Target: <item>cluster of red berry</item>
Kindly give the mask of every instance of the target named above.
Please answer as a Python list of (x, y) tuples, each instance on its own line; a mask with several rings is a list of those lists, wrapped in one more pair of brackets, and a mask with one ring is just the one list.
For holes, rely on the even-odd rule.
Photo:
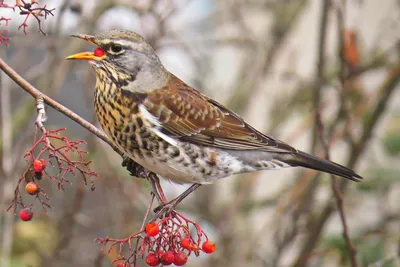
[[(192, 254), (199, 256), (201, 252), (210, 254), (216, 251), (216, 245), (210, 241), (208, 237), (199, 224), (187, 218), (174, 210), (174, 211), (164, 217), (146, 225), (143, 230), (123, 239), (105, 238), (96, 238), (95, 240), (102, 244), (103, 248), (108, 244), (110, 245), (109, 253), (115, 247), (119, 248), (118, 252), (119, 256), (115, 262), (119, 262), (118, 267), (138, 266), (138, 259), (140, 258), (144, 260), (148, 266), (168, 266), (172, 264), (176, 266), (181, 266), (185, 265)], [(128, 257), (122, 255), (123, 248), (126, 244), (130, 252)], [(132, 245), (133, 239), (137, 240), (135, 248)]]
[[(39, 180), (41, 179), (44, 171), (46, 167), (46, 161), (43, 159), (39, 159), (41, 160), (35, 159), (32, 164), (36, 179)], [(36, 195), (40, 192), (40, 188), (36, 183), (31, 181), (26, 184), (25, 189), (26, 192), (31, 195)], [(33, 214), (34, 214), (31, 208), (23, 208), (20, 212), (20, 219), (24, 221), (29, 221), (33, 218)]]
[[(166, 250), (159, 248), (156, 251), (148, 253), (145, 260), (149, 266), (157, 266), (161, 264), (165, 266), (171, 265), (172, 263), (177, 266), (182, 266), (186, 263), (188, 259), (188, 255), (193, 251), (198, 253), (200, 250), (206, 253), (213, 253), (216, 249), (216, 245), (207, 239), (202, 245), (201, 249), (195, 243), (190, 235), (187, 235), (186, 237), (180, 240), (180, 244), (174, 247), (170, 245), (169, 250)], [(160, 225), (157, 224), (157, 222), (152, 222), (154, 223), (147, 224), (145, 228), (146, 235), (150, 238), (151, 237), (160, 239), (164, 238), (160, 230)]]

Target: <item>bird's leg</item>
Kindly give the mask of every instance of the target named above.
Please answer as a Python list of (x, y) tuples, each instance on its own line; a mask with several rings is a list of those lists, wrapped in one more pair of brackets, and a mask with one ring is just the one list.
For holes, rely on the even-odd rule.
[(161, 206), (165, 205), (167, 204), (167, 200), (164, 193), (162, 188), (160, 184), (160, 181), (158, 177), (155, 173), (150, 172), (148, 176), (148, 180), (150, 181), (152, 187), (152, 191), (157, 198), (160, 205)]
[(158, 217), (162, 215), (163, 214), (167, 215), (171, 213), (179, 203), (194, 191), (202, 185), (198, 183), (191, 185), (190, 187), (181, 194), (174, 199), (166, 203), (160, 205), (156, 208), (154, 210), (155, 214), (156, 212), (156, 217)]
[(124, 167), (129, 171), (131, 176), (134, 176), (140, 178), (147, 179), (150, 183), (152, 187), (152, 192), (156, 197), (160, 205), (164, 205), (167, 201), (164, 194), (159, 182), (159, 179), (155, 173), (150, 172), (146, 169), (131, 159), (131, 158), (125, 156), (124, 155), (123, 160), (121, 165)]

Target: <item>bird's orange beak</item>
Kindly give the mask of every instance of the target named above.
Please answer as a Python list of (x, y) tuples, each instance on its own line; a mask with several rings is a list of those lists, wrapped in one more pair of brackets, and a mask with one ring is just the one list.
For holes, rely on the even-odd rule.
[[(93, 52), (83, 52), (71, 55), (65, 58), (69, 60), (71, 59), (80, 60), (100, 60), (107, 56), (105, 55), (103, 50), (99, 47)], [(87, 41), (92, 44), (97, 46), (94, 36), (87, 35), (83, 34), (79, 34), (77, 35), (71, 35), (71, 37), (74, 37), (82, 39)]]

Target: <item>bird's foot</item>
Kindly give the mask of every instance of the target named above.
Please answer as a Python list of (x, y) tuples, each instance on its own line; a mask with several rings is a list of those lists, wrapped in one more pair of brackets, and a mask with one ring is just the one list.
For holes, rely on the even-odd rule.
[(124, 156), (121, 165), (126, 168), (129, 172), (131, 176), (134, 176), (140, 178), (147, 178), (147, 174), (144, 168), (140, 165), (134, 161), (130, 158), (126, 156)]
[(160, 205), (153, 210), (155, 214), (155, 218), (161, 218), (166, 217), (175, 212), (175, 208), (179, 202), (175, 199), (173, 199), (173, 200), (167, 203), (163, 204)]

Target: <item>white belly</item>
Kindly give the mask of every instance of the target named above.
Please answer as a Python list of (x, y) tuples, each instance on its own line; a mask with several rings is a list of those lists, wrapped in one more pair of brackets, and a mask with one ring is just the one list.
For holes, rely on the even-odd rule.
[[(226, 177), (232, 174), (241, 172), (243, 167), (242, 163), (235, 158), (226, 153), (217, 152), (213, 149), (194, 146), (190, 147), (192, 153), (198, 153), (204, 156), (199, 156), (194, 159), (189, 157), (185, 150), (184, 146), (181, 142), (177, 147), (180, 151), (179, 157), (172, 158), (167, 155), (160, 156), (156, 154), (149, 156), (143, 151), (143, 153), (134, 152), (130, 154), (131, 158), (136, 162), (145, 168), (159, 175), (163, 178), (179, 184), (190, 183), (194, 183), (207, 184), (221, 178)], [(215, 163), (210, 165), (209, 161), (209, 157), (214, 157)]]
[(192, 173), (187, 167), (173, 166), (176, 164), (171, 164), (168, 162), (163, 162), (156, 159), (158, 158), (144, 156), (144, 157), (135, 156), (132, 159), (139, 164), (148, 170), (157, 174), (161, 176), (162, 178), (170, 180), (175, 183), (181, 184), (194, 183), (210, 183), (210, 181), (201, 181), (204, 179), (198, 174)]

